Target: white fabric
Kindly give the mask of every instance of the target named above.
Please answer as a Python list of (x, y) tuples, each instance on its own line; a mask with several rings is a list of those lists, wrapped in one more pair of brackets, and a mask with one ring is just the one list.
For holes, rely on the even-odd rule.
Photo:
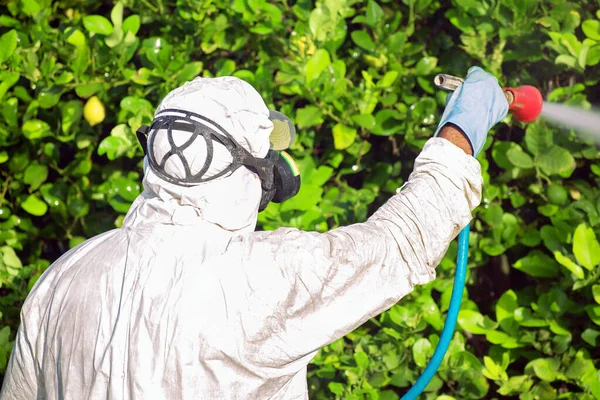
[[(471, 220), (471, 211), (480, 203), (482, 180), (479, 162), (444, 139), (434, 137), (427, 142), (406, 185), (366, 222), (319, 233), (283, 228), (270, 232), (251, 232), (256, 218), (259, 185), (244, 171), (200, 189), (184, 190), (172, 188), (147, 171), (145, 179), (146, 189), (130, 209), (122, 227), (92, 238), (63, 256), (46, 271), (33, 288), (22, 309), (21, 322), (3, 386), (1, 399), (212, 399), (307, 399), (306, 367), (319, 348), (347, 334), (370, 318), (384, 311), (412, 291), (414, 285), (429, 283), (452, 238)], [(239, 187), (228, 186), (226, 182), (238, 182)]]

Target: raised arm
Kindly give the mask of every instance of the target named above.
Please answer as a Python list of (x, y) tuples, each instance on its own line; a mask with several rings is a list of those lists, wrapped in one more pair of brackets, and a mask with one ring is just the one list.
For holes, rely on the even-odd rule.
[[(472, 154), (480, 151), (490, 126), (480, 127), (474, 130), (464, 125), (465, 115), (459, 99), (454, 101), (454, 111), (461, 111), (459, 121), (446, 113), (436, 137), (429, 140), (415, 162), (414, 170), (400, 192), (391, 198), (365, 222), (335, 229), (325, 233), (305, 232), (293, 229), (281, 229), (271, 232), (259, 232), (236, 239), (230, 244), (230, 250), (241, 253), (242, 261), (239, 273), (245, 275), (244, 281), (252, 294), (244, 297), (250, 301), (240, 306), (247, 307), (249, 319), (239, 321), (251, 326), (264, 319), (269, 321), (270, 335), (261, 336), (256, 360), (267, 357), (281, 366), (294, 361), (307, 362), (318, 348), (347, 334), (369, 319), (387, 309), (412, 291), (415, 285), (428, 283), (436, 277), (435, 269), (443, 257), (450, 243), (471, 220), (473, 209), (479, 205), (483, 181), (479, 164)], [(477, 109), (470, 110), (475, 116), (494, 124), (506, 115), (508, 104), (505, 108), (486, 114)], [(473, 102), (473, 90), (464, 94)], [(478, 93), (483, 93), (481, 85), (476, 87)], [(475, 119), (471, 126), (478, 126)]]

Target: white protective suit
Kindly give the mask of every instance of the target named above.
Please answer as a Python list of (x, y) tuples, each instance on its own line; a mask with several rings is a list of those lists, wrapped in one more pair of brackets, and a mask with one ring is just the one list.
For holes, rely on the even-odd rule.
[[(2, 389), (2, 399), (287, 399), (307, 399), (306, 369), (319, 348), (347, 334), (396, 303), (416, 286), (435, 279), (435, 269), (452, 241), (472, 217), (470, 212), (480, 203), (482, 180), (479, 162), (445, 139), (432, 137), (416, 160), (414, 170), (404, 187), (365, 222), (320, 233), (284, 228), (268, 232), (254, 232), (261, 189), (258, 177), (244, 166), (225, 178), (186, 188), (166, 183), (146, 167), (143, 192), (134, 202), (121, 227), (94, 237), (66, 253), (47, 270), (33, 288), (22, 309), (21, 323)], [(259, 94), (248, 84), (230, 77), (216, 79), (198, 78), (167, 95), (157, 111), (172, 108), (184, 109), (208, 116), (223, 126), (239, 143), (257, 157), (264, 157), (269, 147), (269, 133), (272, 128), (267, 109)], [(227, 165), (227, 154), (218, 152), (211, 168), (215, 172)], [(192, 162), (199, 170), (205, 160), (192, 154)], [(170, 172), (177, 175), (178, 165), (172, 164)]]

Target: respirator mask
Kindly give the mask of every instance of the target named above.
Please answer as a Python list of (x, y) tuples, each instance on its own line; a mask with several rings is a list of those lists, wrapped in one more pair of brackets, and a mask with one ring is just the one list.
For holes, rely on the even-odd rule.
[[(189, 111), (174, 109), (165, 109), (155, 116), (151, 126), (142, 125), (136, 133), (149, 164), (155, 174), (165, 181), (177, 185), (187, 187), (193, 186), (216, 179), (233, 172), (242, 166), (257, 174), (260, 178), (262, 191), (259, 211), (263, 211), (270, 202), (280, 203), (296, 195), (300, 188), (300, 176), (298, 168), (292, 157), (283, 150), (289, 148), (295, 137), (295, 129), (290, 119), (284, 115), (275, 111), (270, 111), (269, 119), (273, 122), (274, 128), (270, 136), (270, 149), (265, 158), (255, 157), (243, 147), (224, 129), (220, 125), (206, 117)], [(197, 140), (204, 140), (206, 145), (206, 157), (203, 167), (197, 172), (192, 172), (188, 161), (183, 152)], [(205, 176), (213, 160), (215, 146), (214, 142), (224, 146), (231, 155), (231, 163), (221, 171), (210, 176)], [(167, 173), (165, 169), (166, 163), (172, 157), (177, 157), (183, 166), (185, 176), (177, 177)], [(158, 161), (153, 144), (159, 134), (166, 135), (170, 148)], [(174, 136), (182, 132), (188, 132), (189, 138), (180, 144), (181, 140), (175, 140)]]

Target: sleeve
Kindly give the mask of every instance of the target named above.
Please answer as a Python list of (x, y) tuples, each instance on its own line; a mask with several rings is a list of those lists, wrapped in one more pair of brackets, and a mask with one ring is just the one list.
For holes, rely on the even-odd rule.
[[(414, 170), (400, 192), (392, 197), (365, 222), (335, 229), (325, 233), (305, 232), (294, 229), (280, 229), (269, 232), (257, 232), (230, 242), (241, 255), (243, 285), (235, 289), (245, 293), (244, 312), (240, 312), (245, 338), (254, 343), (260, 343), (264, 350), (254, 347), (257, 352), (264, 352), (260, 359), (269, 359), (272, 366), (282, 366), (301, 359), (306, 363), (321, 346), (328, 344), (349, 333), (366, 321), (389, 308), (412, 291), (414, 286), (435, 280), (435, 269), (443, 257), (450, 243), (472, 219), (471, 211), (480, 203), (483, 180), (479, 162), (445, 139), (431, 138), (415, 162)], [(261, 333), (254, 337), (252, 332)]]
[(37, 364), (34, 358), (33, 353), (32, 345), (27, 336), (27, 326), (22, 318), (21, 324), (18, 329), (10, 360), (5, 373), (2, 389), (0, 393), (0, 398), (4, 400), (21, 399), (33, 399), (38, 398), (38, 383)]

